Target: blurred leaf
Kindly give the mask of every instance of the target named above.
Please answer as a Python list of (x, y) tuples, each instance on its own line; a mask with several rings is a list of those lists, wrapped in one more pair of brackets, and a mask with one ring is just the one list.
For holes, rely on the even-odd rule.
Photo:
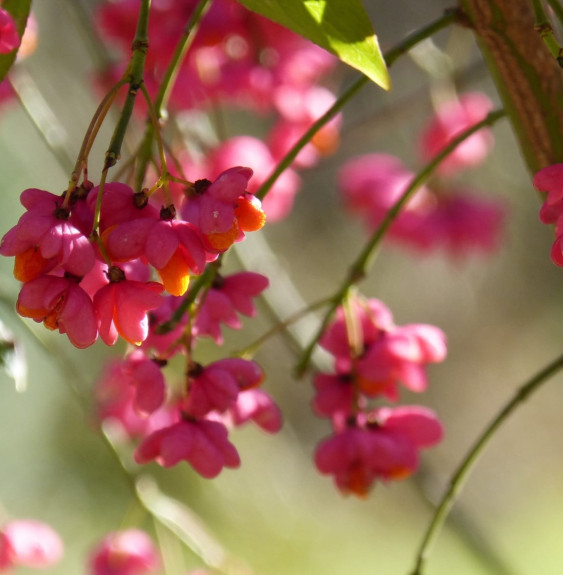
[[(10, 13), (16, 24), (20, 38), (21, 38), (25, 30), (31, 6), (31, 0), (3, 0), (1, 7), (4, 10)], [(17, 50), (14, 50), (8, 54), (0, 54), (0, 82), (5, 78), (16, 59), (17, 54)]]
[(374, 82), (386, 90), (390, 89), (390, 80), (385, 62), (381, 53), (373, 28), (360, 0), (282, 0), (238, 0), (245, 7), (266, 17), (302, 36), (337, 56), (340, 60), (362, 72)]

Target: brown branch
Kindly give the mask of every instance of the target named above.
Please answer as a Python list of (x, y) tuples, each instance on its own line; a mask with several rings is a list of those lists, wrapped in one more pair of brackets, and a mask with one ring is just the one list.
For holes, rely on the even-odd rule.
[(474, 30), (487, 63), (495, 80), (501, 98), (509, 116), (522, 152), (529, 169), (533, 173), (550, 164), (563, 161), (563, 73), (534, 29), (534, 16), (529, 0), (460, 0), (460, 4), (467, 17), (468, 25)]

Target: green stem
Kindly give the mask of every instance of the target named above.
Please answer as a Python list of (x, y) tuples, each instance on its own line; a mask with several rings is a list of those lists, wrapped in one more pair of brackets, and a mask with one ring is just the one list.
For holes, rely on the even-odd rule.
[(416, 557), (416, 563), (411, 575), (421, 575), (429, 556), (433, 545), (457, 496), (461, 491), (470, 472), (480, 456), (497, 430), (514, 410), (518, 407), (545, 382), (563, 368), (563, 354), (539, 372), (517, 390), (513, 397), (501, 410), (484, 431), (466, 455), (460, 465), (451, 478), (449, 487), (443, 496), (435, 512), (431, 522), (425, 534)]
[(121, 149), (130, 119), (132, 115), (137, 93), (143, 82), (144, 67), (146, 58), (146, 53), (149, 45), (148, 36), (148, 25), (151, 0), (142, 0), (139, 11), (136, 33), (132, 45), (132, 55), (129, 67), (129, 89), (127, 95), (120, 117), (116, 126), (108, 149), (106, 155), (104, 167), (108, 168), (112, 167), (119, 160), (121, 153)]
[(316, 334), (305, 350), (296, 368), (296, 374), (299, 378), (304, 374), (308, 367), (313, 351), (337, 309), (347, 296), (350, 289), (366, 277), (376, 255), (378, 249), (386, 233), (405, 205), (425, 181), (429, 179), (441, 162), (450, 154), (465, 140), (483, 127), (490, 126), (506, 115), (502, 109), (490, 113), (485, 119), (466, 130), (454, 139), (421, 170), (413, 179), (405, 191), (397, 201), (389, 210), (381, 223), (369, 239), (357, 258), (351, 266), (348, 274), (340, 287), (331, 298), (331, 303)]
[[(337, 115), (347, 102), (351, 100), (363, 87), (371, 82), (366, 76), (362, 76), (351, 85), (337, 100), (306, 132), (277, 165), (273, 172), (257, 191), (255, 195), (260, 199), (264, 199), (277, 179), (293, 162), (299, 153), (328, 122)], [(391, 67), (394, 62), (418, 43), (434, 34), (457, 20), (459, 13), (455, 10), (447, 10), (443, 16), (409, 36), (384, 55), (387, 66)]]
[(533, 8), (534, 9), (535, 23), (534, 27), (544, 42), (551, 54), (556, 60), (560, 66), (563, 66), (563, 51), (555, 38), (553, 29), (547, 17), (543, 7), (542, 0), (532, 0)]
[[(193, 42), (198, 27), (210, 4), (210, 0), (200, 0), (196, 6), (189, 19), (177, 44), (171, 59), (166, 69), (157, 94), (154, 101), (154, 108), (157, 118), (160, 119), (163, 111), (167, 104), (175, 81), (179, 72), (182, 63), (189, 49)], [(155, 132), (158, 128), (150, 119), (147, 123), (143, 141), (140, 147), (139, 158), (139, 162), (136, 174), (136, 189), (140, 189), (143, 185), (146, 169), (151, 153)]]

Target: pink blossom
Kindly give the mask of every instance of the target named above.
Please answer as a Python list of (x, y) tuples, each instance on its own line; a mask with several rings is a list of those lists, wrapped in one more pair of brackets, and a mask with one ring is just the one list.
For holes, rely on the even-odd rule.
[[(425, 161), (432, 159), (464, 131), (485, 118), (492, 108), (492, 103), (486, 95), (476, 92), (463, 94), (456, 100), (449, 101), (441, 105), (436, 114), (423, 131), (420, 140), (420, 154)], [(440, 165), (438, 171), (442, 174), (451, 174), (463, 168), (478, 165), (485, 159), (493, 144), (493, 138), (489, 129), (482, 129), (462, 142)]]
[[(284, 157), (312, 125), (318, 119), (333, 105), (336, 100), (335, 96), (328, 90), (320, 86), (307, 87), (288, 85), (277, 90), (274, 97), (274, 103), (282, 118), (273, 128), (269, 137), (269, 145), (274, 157), (279, 160)], [(295, 165), (302, 168), (313, 167), (321, 158), (334, 152), (339, 145), (339, 131), (342, 117), (338, 114), (327, 123), (316, 133), (311, 142), (300, 151), (295, 160)]]
[(91, 299), (74, 278), (50, 276), (40, 276), (23, 285), (17, 300), (16, 308), (20, 315), (31, 318), (37, 322), (42, 322), (50, 329), (58, 329), (60, 333), (66, 333), (72, 344), (79, 348), (84, 348), (94, 344), (98, 334), (97, 323)]
[[(225, 141), (214, 150), (208, 159), (210, 173), (219, 173), (234, 165), (250, 165), (253, 169), (253, 176), (248, 183), (248, 189), (249, 193), (255, 193), (276, 167), (277, 162), (266, 144), (259, 139), (249, 136), (237, 136)], [(292, 208), (295, 196), (300, 186), (300, 179), (296, 172), (290, 168), (285, 170), (275, 182), (265, 198), (262, 205), (269, 222), (279, 221), (288, 215)]]
[(249, 316), (254, 316), (256, 312), (253, 302), (253, 298), (258, 296), (268, 286), (269, 281), (265, 276), (252, 272), (240, 272), (226, 276), (217, 276), (211, 288), (207, 293), (205, 299), (199, 309), (195, 323), (195, 332), (199, 335), (209, 335), (220, 345), (223, 341), (220, 325), (222, 323), (233, 329), (239, 329), (242, 324), (236, 312)]
[(281, 410), (268, 393), (260, 389), (249, 389), (240, 392), (234, 404), (229, 410), (228, 415), (233, 425), (238, 426), (250, 421), (252, 421), (265, 431), (269, 433), (277, 433), (281, 428), (283, 423)]
[(563, 213), (563, 164), (554, 164), (544, 168), (536, 173), (533, 178), (533, 184), (536, 189), (541, 192), (546, 192), (545, 201), (540, 211), (540, 218), (543, 223), (549, 224), (557, 222)]
[[(52, 269), (54, 265), (60, 265), (71, 274), (82, 277), (93, 267), (95, 259), (94, 250), (88, 238), (71, 223), (69, 211), (62, 207), (62, 199), (46, 191), (35, 189), (28, 189), (21, 193), (21, 202), (27, 210), (20, 218), (18, 222), (2, 239), (0, 246), (0, 254), (7, 256), (16, 256), (15, 272), (20, 276), (21, 281), (28, 281), (43, 272)], [(18, 257), (26, 259), (33, 250), (40, 252), (34, 258), (42, 258), (44, 265), (35, 265), (32, 273), (29, 267), (23, 268)]]
[(130, 529), (122, 531), (109, 533), (93, 550), (89, 561), (89, 574), (94, 575), (143, 575), (155, 572), (160, 567), (160, 558), (157, 550), (152, 540), (145, 532), (138, 529)]
[(107, 272), (110, 282), (96, 293), (93, 303), (100, 336), (107, 345), (114, 345), (119, 335), (130, 343), (138, 345), (145, 340), (148, 334), (148, 321), (147, 312), (158, 307), (161, 302), (162, 285), (156, 282), (145, 283), (127, 280), (124, 273), (118, 267), (113, 267)]
[(343, 494), (352, 494), (362, 497), (366, 496), (376, 480), (398, 480), (408, 477), (418, 468), (419, 462), (418, 450), (435, 445), (442, 438), (442, 427), (432, 411), (416, 406), (403, 406), (398, 408), (384, 408), (358, 417), (356, 421), (349, 421), (343, 429), (320, 443), (315, 454), (315, 463), (320, 473), (333, 475), (336, 485)]
[(235, 210), (237, 199), (245, 193), (250, 179), (253, 173), (252, 169), (238, 166), (224, 171), (212, 182), (202, 181), (196, 182), (195, 190), (186, 203), (183, 212), (185, 219), (194, 224), (206, 235), (228, 232), (233, 226), (235, 219)]
[[(389, 238), (422, 251), (444, 249), (451, 255), (456, 257), (480, 250), (487, 253), (498, 247), (506, 210), (503, 204), (497, 200), (485, 199), (463, 189), (442, 189), (435, 191), (427, 187), (421, 187), (407, 203), (390, 227), (388, 234)], [(348, 208), (363, 218), (368, 229), (373, 232), (380, 225), (390, 210), (403, 195), (414, 176), (397, 158), (381, 154), (369, 154), (355, 158), (344, 165), (339, 173), (339, 182)]]
[(9, 12), (1, 8), (0, 9), (0, 54), (7, 54), (11, 52), (19, 46), (20, 40), (15, 22)]
[(49, 526), (41, 522), (33, 520), (14, 520), (5, 524), (0, 530), (0, 572), (12, 567), (19, 566), (34, 568), (48, 568), (58, 563), (63, 554), (63, 544), (58, 534)]
[(108, 364), (96, 384), (94, 391), (97, 417), (101, 421), (109, 421), (113, 424), (117, 424), (125, 435), (130, 438), (141, 438), (156, 430), (171, 425), (175, 420), (175, 410), (165, 405), (150, 413), (150, 415), (142, 414), (136, 406), (137, 390), (131, 382), (130, 368), (125, 361), (115, 361)]
[[(144, 193), (136, 194), (131, 187), (120, 182), (113, 182), (105, 184), (103, 191), (103, 200), (101, 205), (100, 220), (100, 229), (101, 233), (112, 228), (118, 224), (135, 220), (146, 219), (158, 220), (159, 212), (155, 207), (148, 203), (148, 199)], [(98, 198), (99, 186), (93, 187), (88, 195), (87, 202), (91, 211), (93, 212)]]
[(354, 401), (356, 394), (353, 379), (347, 374), (335, 374), (317, 373), (314, 378), (313, 382), (316, 392), (312, 405), (316, 413), (321, 416), (330, 417), (343, 414), (345, 416), (350, 414), (355, 405)]
[[(443, 361), (446, 355), (445, 336), (441, 330), (433, 326), (422, 324), (399, 326), (393, 325), (389, 310), (378, 300), (372, 299), (365, 303), (357, 301), (351, 306), (356, 316), (358, 341), (353, 344), (349, 340), (344, 312), (340, 309), (335, 319), (328, 327), (320, 342), (323, 347), (335, 356), (335, 367), (340, 378), (352, 372), (354, 382), (362, 393), (368, 396), (384, 395), (394, 401), (398, 396), (398, 385), (399, 381), (412, 391), (419, 392), (427, 387), (425, 364)], [(325, 379), (318, 381), (322, 389), (320, 410), (322, 414), (329, 414), (327, 410), (332, 409), (339, 411), (337, 398), (346, 391), (343, 389), (339, 391), (334, 381), (327, 382)], [(328, 400), (328, 406), (322, 403)]]
[(229, 358), (216, 361), (204, 367), (197, 365), (189, 370), (188, 395), (184, 403), (185, 412), (194, 417), (202, 417), (213, 411), (224, 412), (234, 404), (240, 391), (249, 389), (260, 385), (264, 377), (262, 370), (255, 362), (238, 358)]
[(235, 448), (228, 440), (227, 428), (220, 422), (208, 420), (189, 420), (185, 419), (168, 427), (155, 431), (145, 439), (137, 448), (134, 455), (137, 463), (143, 464), (153, 460), (165, 467), (174, 466), (182, 460), (187, 461), (201, 476), (208, 478), (212, 478), (218, 475), (224, 467), (235, 468), (240, 465), (240, 458)]
[[(203, 19), (191, 49), (181, 65), (176, 85), (171, 96), (171, 106), (176, 109), (185, 109), (213, 102), (227, 102), (241, 106), (264, 109), (271, 107), (273, 91), (284, 84), (299, 84), (310, 85), (335, 64), (335, 58), (320, 48), (282, 27), (246, 9), (233, 0), (216, 0)], [(196, 4), (193, 0), (181, 0), (174, 2), (160, 0), (152, 3), (149, 27), (152, 48), (147, 55), (145, 81), (150, 91), (157, 90), (160, 72), (169, 61), (173, 47), (179, 38)], [(134, 0), (124, 0), (103, 5), (100, 14), (100, 22), (106, 36), (117, 41), (124, 52), (128, 53), (135, 29), (137, 5)]]

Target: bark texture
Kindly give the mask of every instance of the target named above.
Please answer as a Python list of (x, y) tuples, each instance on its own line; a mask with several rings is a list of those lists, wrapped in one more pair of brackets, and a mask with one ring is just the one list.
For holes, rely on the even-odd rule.
[(460, 0), (460, 6), (476, 35), (482, 51), (494, 78), (500, 95), (513, 127), (529, 170), (534, 173), (547, 165), (563, 161), (563, 71), (551, 55), (534, 27), (534, 17), (530, 0)]

